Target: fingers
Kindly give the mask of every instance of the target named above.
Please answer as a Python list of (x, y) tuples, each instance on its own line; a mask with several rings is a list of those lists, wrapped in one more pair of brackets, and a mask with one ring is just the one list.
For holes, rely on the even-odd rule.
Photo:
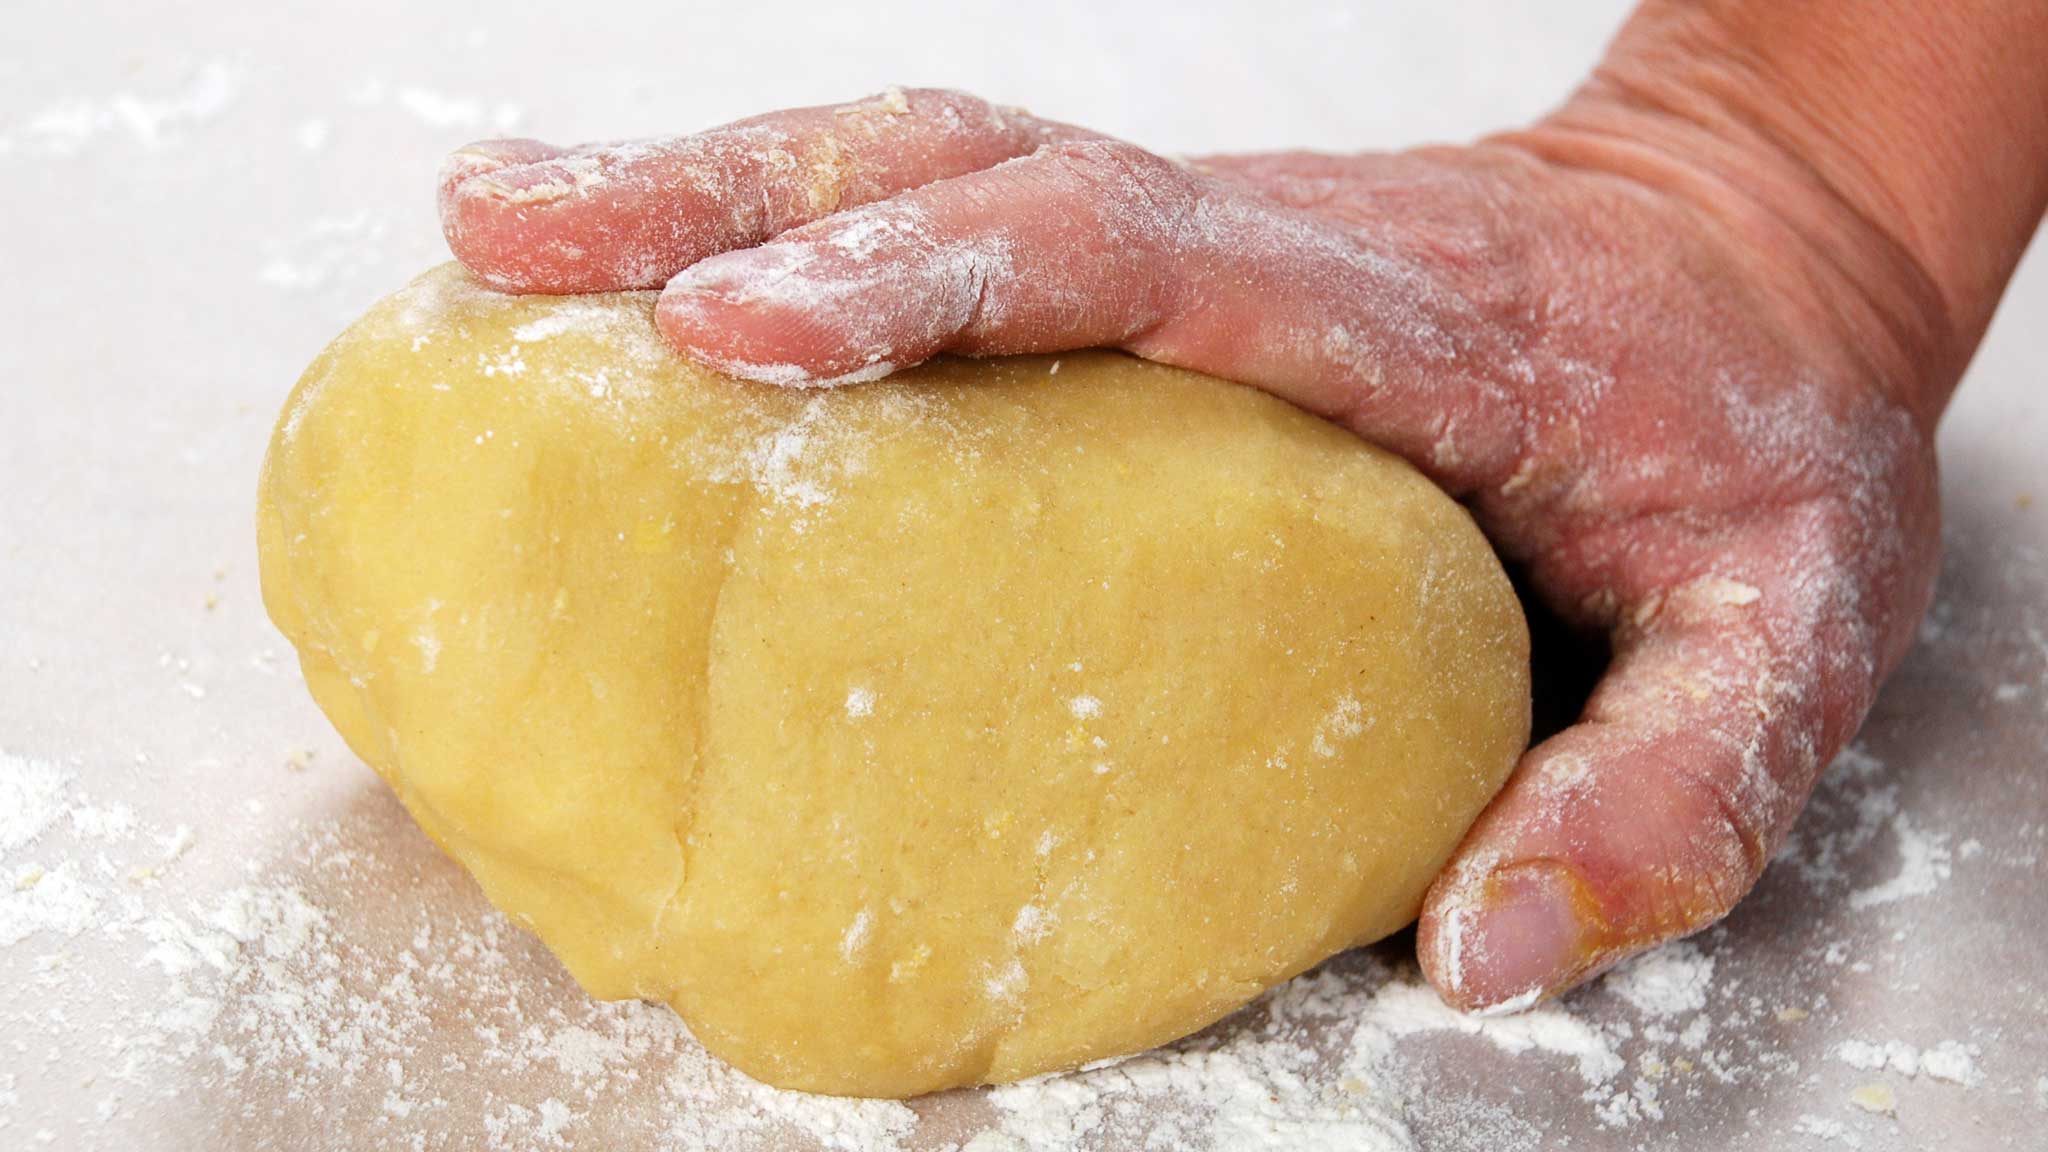
[(1466, 1010), (1514, 1010), (1566, 989), (1633, 954), (1714, 923), (1751, 888), (1802, 806), (1821, 767), (1851, 733), (1870, 703), (1884, 657), (1871, 621), (1882, 617), (1844, 552), (1828, 543), (1852, 538), (1856, 527), (1835, 505), (1815, 504), (1759, 524), (1717, 556), (1716, 565), (1659, 594), (1640, 594), (1618, 635), (1616, 659), (1577, 725), (1534, 748), (1473, 830), (1427, 899), (1417, 942), (1425, 972), (1449, 1002)]
[(671, 343), (733, 375), (782, 383), (823, 384), (883, 373), (945, 351), (991, 354), (1122, 343), (1170, 314), (1176, 277), (1177, 229), (1193, 210), (1196, 189), (1167, 163), (1122, 145), (1099, 142), (1063, 146), (797, 229), (771, 244), (703, 261), (669, 283), (656, 318)]
[(683, 268), (715, 253), (748, 246), (827, 214), (1027, 154), (1048, 141), (1086, 134), (952, 91), (892, 89), (865, 102), (779, 112), (689, 136), (564, 150), (531, 141), (488, 141), (459, 150), (443, 167), (440, 204), (444, 232), (456, 257), (486, 282), (507, 291), (565, 293), (658, 287)]
[(1360, 430), (1459, 487), (1506, 475), (1521, 447), (1521, 412), (1499, 370), (1512, 340), (1500, 326), (1387, 235), (1325, 221), (1121, 143), (1101, 140), (1054, 144), (1032, 155), (792, 230), (772, 243), (703, 260), (671, 281), (656, 314), (665, 336), (680, 350), (733, 375), (788, 384), (826, 384), (876, 376), (942, 352), (989, 355), (1107, 345), (1251, 384)]

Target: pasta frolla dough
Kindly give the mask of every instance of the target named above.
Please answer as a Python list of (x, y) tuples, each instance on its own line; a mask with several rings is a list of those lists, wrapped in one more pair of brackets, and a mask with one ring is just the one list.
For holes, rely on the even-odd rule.
[(667, 1001), (711, 1051), (772, 1085), (887, 1097), (1026, 1077), (1156, 1045), (1196, 1030), (1325, 957), (1398, 930), (1527, 741), (1527, 630), (1506, 577), (1464, 510), (1399, 460), (1257, 391), (1107, 353), (932, 364), (874, 384), (812, 394), (737, 383), (691, 367), (658, 342), (649, 293), (567, 298), (501, 296), (449, 266), (428, 273), (349, 328), (308, 369), (277, 428), (261, 481), (260, 544), (264, 598), (325, 714), (498, 906), (537, 933), (593, 996)]

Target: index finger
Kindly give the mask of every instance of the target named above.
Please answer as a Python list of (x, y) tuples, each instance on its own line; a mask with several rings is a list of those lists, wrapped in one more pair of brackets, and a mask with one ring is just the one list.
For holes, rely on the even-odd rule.
[(711, 255), (754, 245), (825, 215), (1028, 154), (1049, 141), (1086, 138), (1083, 131), (945, 89), (891, 89), (858, 103), (781, 111), (687, 136), (561, 150), (533, 141), (485, 141), (457, 151), (444, 166), (439, 200), (444, 234), (457, 259), (492, 286), (512, 292), (578, 293), (659, 287), (684, 268)]

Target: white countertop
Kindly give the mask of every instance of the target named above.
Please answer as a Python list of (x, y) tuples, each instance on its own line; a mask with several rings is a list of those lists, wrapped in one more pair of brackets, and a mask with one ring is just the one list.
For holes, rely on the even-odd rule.
[(1477, 1026), (1418, 998), (1405, 938), (1346, 959), (1165, 1057), (1010, 1093), (955, 1093), (905, 1105), (835, 1103), (768, 1092), (711, 1063), (659, 1009), (593, 1006), (427, 842), (315, 711), (257, 596), (252, 523), (256, 471), (276, 409), (302, 366), (353, 314), (443, 255), (430, 184), (440, 154), (469, 138), (511, 132), (564, 140), (682, 130), (781, 106), (856, 97), (891, 83), (955, 85), (1177, 152), (1260, 146), (1377, 147), (1462, 136), (1535, 114), (1592, 61), (1623, 4), (1177, 5), (998, 5), (492, 4), (457, 18), (386, 0), (285, 13), (254, 4), (128, 5), (97, 1), (11, 12), (0, 56), (0, 907), (0, 1148), (923, 1147), (1169, 1147), (2040, 1149), (2048, 1139), (2048, 603), (2048, 261), (2038, 249), (2016, 283), (1943, 431), (1949, 552), (1935, 611), (1916, 649), (1758, 892), (1724, 925), (1522, 1023)]

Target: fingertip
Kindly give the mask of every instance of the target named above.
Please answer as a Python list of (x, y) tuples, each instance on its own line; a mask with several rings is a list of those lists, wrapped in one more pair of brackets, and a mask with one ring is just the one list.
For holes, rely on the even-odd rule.
[(771, 244), (707, 257), (678, 272), (664, 286), (655, 311), (657, 328), (674, 349), (713, 365), (744, 362), (788, 322), (789, 301), (772, 292), (775, 282), (800, 272), (805, 262), (785, 244)]
[(1796, 746), (1771, 727), (1787, 714), (1759, 709), (1734, 694), (1697, 693), (1698, 683), (1742, 681), (1705, 658), (1710, 633), (1694, 631), (1686, 644), (1626, 645), (1587, 708), (1588, 718), (1529, 752), (1429, 893), (1418, 938), (1420, 962), (1447, 1002), (1469, 1011), (1510, 1011), (1558, 994), (1655, 945), (1698, 931), (1723, 917), (1755, 881), (1798, 798), (1770, 773), (1798, 771)]
[(732, 376), (785, 386), (824, 387), (870, 380), (931, 357), (959, 330), (971, 308), (951, 264), (919, 244), (890, 245), (876, 238), (891, 227), (877, 223), (878, 213), (852, 212), (792, 239), (712, 256), (687, 267), (668, 282), (656, 311), (656, 326), (674, 349)]
[(567, 154), (566, 150), (533, 139), (508, 138), (477, 141), (457, 149), (445, 158), (438, 173), (437, 186), (441, 200), (445, 204), (457, 190), (471, 179), (508, 168), (553, 159)]
[(438, 175), (437, 203), (444, 237), (456, 259), (491, 287), (510, 292), (589, 290), (560, 284), (552, 273), (562, 246), (550, 243), (518, 210), (517, 200), (502, 191), (536, 179), (525, 174), (571, 154), (567, 150), (532, 139), (496, 139), (471, 143), (445, 157)]
[(654, 319), (657, 331), (672, 350), (717, 372), (740, 379), (753, 379), (745, 370), (747, 360), (741, 353), (746, 343), (743, 332), (748, 320), (747, 307), (712, 288), (683, 281), (690, 270), (684, 270), (664, 288), (656, 304)]
[(1418, 955), (1425, 974), (1446, 1002), (1462, 1011), (1486, 1016), (1520, 1011), (1571, 988), (1622, 957), (1597, 900), (1568, 866), (1552, 861), (1530, 861), (1468, 875), (1447, 876), (1432, 893), (1418, 933)]
[(447, 166), (458, 178), (441, 199), (443, 234), (456, 257), (477, 276), (503, 291), (567, 294), (658, 288), (678, 260), (702, 250), (702, 237), (687, 226), (686, 212), (658, 239), (647, 235), (649, 224), (619, 209), (603, 156), (537, 146), (555, 154), (518, 163), (495, 164), (490, 154), (452, 157)]
[(669, 281), (656, 307), (655, 322), (665, 341), (677, 351), (725, 375), (754, 382), (804, 388), (829, 387), (880, 378), (904, 360), (873, 340), (857, 341), (842, 320), (846, 311), (836, 303), (850, 291), (845, 284), (803, 276), (809, 255), (792, 245), (770, 245), (727, 253), (698, 262)]

